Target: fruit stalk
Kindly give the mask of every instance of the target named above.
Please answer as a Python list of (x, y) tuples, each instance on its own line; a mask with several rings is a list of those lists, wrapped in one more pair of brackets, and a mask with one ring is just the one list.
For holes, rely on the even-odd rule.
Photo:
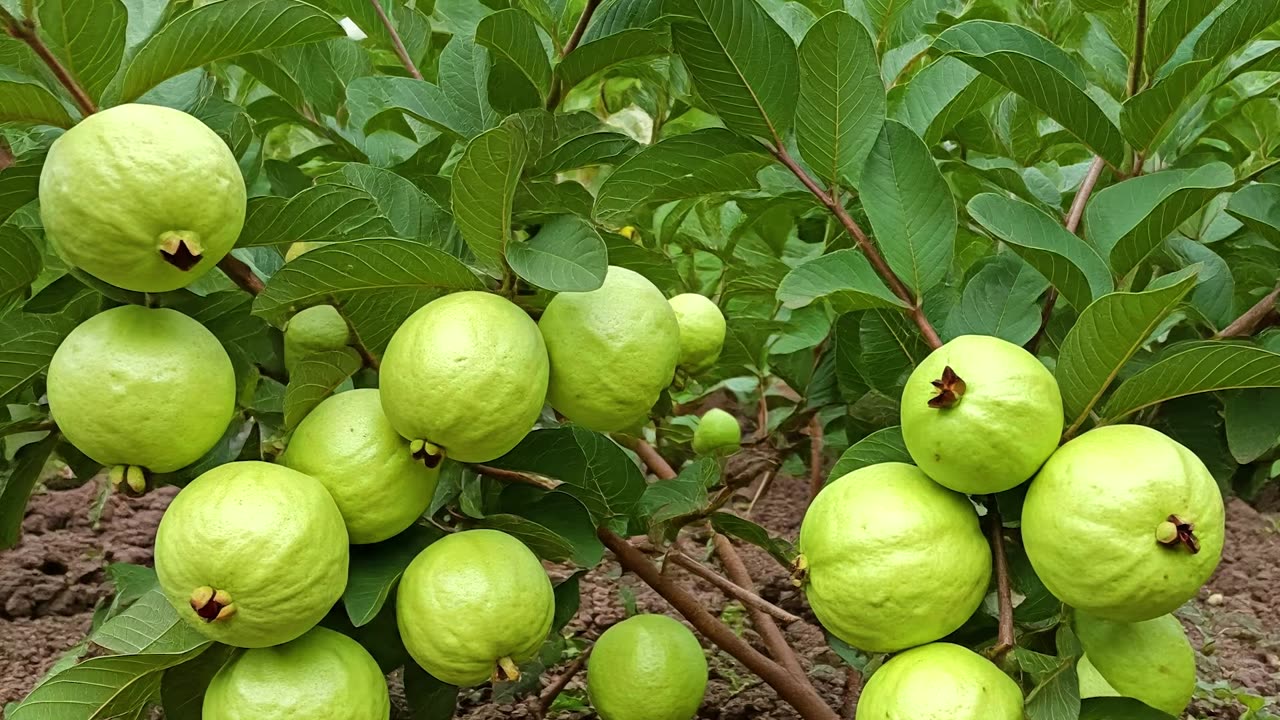
[(1003, 526), (996, 497), (993, 495), (988, 497), (987, 502), (994, 565), (999, 612), (997, 644), (992, 648), (992, 658), (998, 662), (1006, 653), (1013, 649), (1016, 643), (1010, 575), (1004, 543)]
[(398, 33), (378, 0), (369, 0), (391, 40), (395, 52), (405, 68), (414, 79), (423, 80), (423, 76), (410, 57)]
[(239, 287), (252, 295), (258, 295), (264, 290), (265, 286), (261, 279), (255, 273), (250, 266), (227, 253), (218, 263), (218, 267)]
[(482, 464), (473, 464), (468, 466), (477, 473), (497, 479), (529, 485), (550, 491), (554, 490), (564, 483), (560, 480), (530, 473), (508, 470)]
[[(746, 605), (753, 626), (760, 635), (769, 654), (795, 677), (809, 684), (808, 678), (794, 650), (790, 645), (772, 617), (757, 606)], [(754, 591), (754, 583), (743, 561), (730, 540), (722, 534), (715, 533), (713, 537), (716, 553), (730, 580), (742, 589)]]
[(597, 528), (597, 537), (612, 551), (622, 567), (638, 576), (677, 610), (706, 638), (735, 658), (769, 685), (806, 720), (839, 720), (839, 715), (829, 707), (809, 684), (796, 679), (789, 671), (753, 648), (726, 625), (708, 612), (697, 599), (659, 571), (640, 550), (606, 527)]
[(0, 7), (0, 23), (7, 34), (27, 44), (50, 69), (58, 80), (70, 94), (84, 115), (89, 116), (97, 111), (96, 105), (86, 92), (43, 42), (38, 35), (35, 24), (32, 20), (19, 20), (4, 7)]

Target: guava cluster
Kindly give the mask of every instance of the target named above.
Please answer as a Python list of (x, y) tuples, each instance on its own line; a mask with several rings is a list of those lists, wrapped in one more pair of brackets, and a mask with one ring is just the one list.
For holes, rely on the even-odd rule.
[(1154, 429), (1136, 425), (1101, 426), (1059, 445), (1065, 423), (1060, 390), (1048, 368), (1022, 348), (991, 336), (960, 336), (933, 352), (912, 371), (901, 395), (901, 434), (913, 463), (885, 462), (861, 467), (827, 484), (808, 509), (800, 533), (797, 577), (818, 620), (834, 636), (869, 653), (897, 653), (869, 678), (857, 709), (858, 720), (1021, 720), (1023, 699), (1019, 685), (983, 656), (943, 640), (966, 625), (988, 596), (994, 560), (974, 498), (991, 513), (998, 494), (1028, 481), (1020, 521), (1022, 546), (1038, 578), (1066, 606), (1084, 652), (1079, 669), (1082, 696), (1128, 696), (1177, 716), (1190, 701), (1195, 684), (1194, 655), (1178, 621), (1168, 614), (1193, 597), (1220, 562), (1224, 536), (1224, 507), (1215, 479), (1191, 451)]
[[(245, 649), (218, 671), (204, 699), (203, 716), (217, 720), (284, 720), (288, 718), (387, 719), (388, 691), (378, 664), (364, 646), (320, 624), (347, 591), (354, 544), (392, 542), (430, 510), (443, 460), (483, 464), (510, 452), (542, 421), (554, 422), (544, 406), (577, 425), (605, 433), (639, 426), (672, 379), (704, 372), (716, 364), (725, 336), (725, 320), (714, 303), (698, 294), (667, 299), (645, 276), (610, 266), (600, 289), (555, 295), (536, 322), (521, 308), (494, 293), (461, 292), (441, 297), (416, 310), (395, 332), (382, 358), (378, 387), (341, 392), (322, 401), (296, 426), (277, 462), (235, 461), (202, 472), (176, 495), (156, 531), (155, 566), (163, 592), (182, 619), (214, 641)], [(245, 188), (234, 158), (216, 134), (190, 115), (160, 107), (127, 104), (94, 115), (54, 142), (41, 181), (41, 209), (49, 236), (62, 257), (84, 272), (129, 290), (159, 292), (183, 288), (211, 269), (236, 241), (244, 221)], [(124, 305), (101, 312), (72, 331), (55, 353), (47, 376), (51, 412), (65, 438), (91, 458), (109, 467), (117, 489), (139, 493), (166, 474), (216, 456), (219, 442), (235, 439), (238, 385), (234, 366), (218, 338), (194, 318), (169, 308)], [(552, 627), (556, 598), (542, 563), (519, 538), (490, 528), (452, 531), (422, 549), (407, 565), (395, 591), (396, 620), (403, 645), (422, 668), (445, 683), (461, 686), (518, 678), (521, 664), (535, 657)], [(597, 645), (588, 670), (591, 695), (605, 720), (685, 720), (697, 712), (708, 674), (699, 643), (683, 625), (666, 617), (638, 616), (609, 629)], [(352, 330), (337, 307), (321, 305), (294, 313), (283, 334), (285, 369), (294, 373), (313, 355), (352, 343)], [(737, 421), (713, 415), (699, 448), (721, 454), (738, 443)]]

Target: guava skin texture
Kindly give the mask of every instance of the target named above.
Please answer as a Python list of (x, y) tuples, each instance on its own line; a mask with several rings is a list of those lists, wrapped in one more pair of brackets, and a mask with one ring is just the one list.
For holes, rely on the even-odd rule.
[(291, 373), (299, 361), (309, 354), (330, 350), (337, 350), (346, 347), (350, 341), (350, 329), (345, 320), (336, 308), (330, 305), (320, 305), (304, 309), (291, 317), (286, 325), (284, 333), (284, 359), (286, 367)]
[(324, 485), (342, 512), (352, 544), (374, 543), (390, 538), (408, 528), (429, 506), (438, 481), (439, 467), (430, 468), (412, 455), (409, 442), (398, 434), (384, 415), (378, 389), (357, 389), (331, 396), (323, 401), (298, 425), (280, 462), (284, 465), (314, 477)]
[[(224, 463), (196, 478), (176, 496), (160, 521), (155, 544), (155, 566), (162, 589), (179, 615), (205, 636), (228, 645), (250, 648), (266, 647), (291, 641), (317, 625), (339, 598), (346, 587), (349, 556), (348, 535), (339, 508), (318, 480), (283, 466), (254, 461)], [(205, 603), (199, 615), (196, 608), (201, 588), (225, 595)]]
[[(1192, 699), (1196, 686), (1196, 665), (1195, 654), (1180, 622), (1170, 614), (1137, 623), (1116, 623), (1077, 610), (1074, 625), (1089, 663), (1114, 694), (1135, 698), (1150, 706), (1179, 718)], [(1082, 695), (1085, 690), (1085, 675), (1081, 673)]]
[(392, 337), (381, 363), (380, 384), (383, 409), (397, 431), (409, 440), (422, 440), (443, 449), (444, 455), (460, 462), (486, 462), (509, 452), (533, 429), (545, 402), (548, 379), (548, 358), (543, 339), (534, 321), (520, 308), (496, 294), (469, 291), (451, 294), (433, 301), (411, 315)]
[(636, 615), (612, 626), (600, 636), (588, 661), (587, 686), (592, 705), (603, 720), (689, 720), (694, 717), (703, 700), (707, 683), (708, 668), (703, 649), (694, 635), (681, 623), (664, 615)]
[(398, 586), (396, 606), (398, 627), (407, 651), (424, 670), (443, 682), (463, 687), (475, 686), (494, 676), (500, 660), (508, 660), (516, 665), (535, 656), (549, 632), (555, 609), (552, 585), (538, 558), (518, 539), (496, 530), (479, 529), (453, 533), (428, 546), (409, 564)]
[(981, 604), (991, 576), (991, 552), (969, 499), (935, 483), (916, 467), (902, 463), (883, 463), (858, 469), (828, 484), (814, 499), (804, 518), (798, 543), (807, 576), (806, 596), (822, 627), (851, 645), (869, 652), (892, 652), (938, 640), (959, 628)]
[(669, 302), (676, 314), (680, 330), (680, 348), (679, 367), (692, 376), (713, 368), (721, 353), (727, 330), (726, 321), (718, 306), (708, 298), (695, 292), (673, 296)]
[[(1149, 620), (1171, 612), (1193, 597), (1209, 578), (1220, 561), (1224, 536), (1224, 506), (1218, 486), (1202, 462), (1189, 450), (1156, 430), (1139, 425), (1114, 425), (1092, 430), (1062, 446), (1046, 463), (1029, 487), (1021, 516), (1024, 547), (1036, 573), (1054, 595), (1072, 607), (1104, 619), (1126, 622)], [(1156, 535), (1172, 516), (1192, 526), (1198, 553), (1182, 542), (1163, 545)]]
[(871, 675), (858, 702), (855, 720), (1023, 720), (1023, 695), (1016, 682), (989, 661), (968, 649), (948, 643), (936, 643), (909, 650), (892, 658)]
[(737, 419), (727, 412), (718, 408), (712, 408), (701, 417), (693, 435), (692, 446), (695, 452), (701, 455), (714, 454), (731, 454), (739, 449), (741, 440), (741, 429)]
[(217, 134), (191, 115), (165, 107), (127, 103), (90, 115), (53, 142), (42, 170), (39, 185), (40, 212), (45, 232), (59, 254), (69, 263), (112, 285), (140, 292), (161, 292), (186, 287), (213, 268), (235, 243), (243, 226), (246, 210), (246, 187), (234, 154)]
[(374, 659), (358, 642), (333, 630), (317, 627), (298, 638), (282, 645), (245, 651), (227, 662), (210, 682), (203, 701), (202, 720), (389, 720), (390, 702), (385, 678)]
[(675, 312), (658, 288), (640, 274), (611, 265), (601, 288), (587, 292), (566, 292), (556, 295), (547, 306), (539, 322), (551, 362), (551, 377), (547, 397), (553, 408), (576, 424), (602, 433), (626, 429), (644, 420), (664, 389), (672, 383), (680, 351), (680, 329)]
[[(1061, 394), (1052, 373), (1030, 353), (1001, 339), (987, 336), (970, 335), (958, 337), (931, 353), (909, 376), (901, 397), (901, 424), (904, 441), (915, 464), (935, 481), (955, 491), (974, 495), (1002, 492), (1029, 480), (1058, 446), (1064, 422)], [(950, 397), (942, 398), (934, 382), (942, 379), (948, 366), (964, 384)]]
[(197, 461), (223, 437), (235, 410), (236, 384), (232, 362), (216, 337), (198, 322), (174, 310), (125, 305), (105, 311), (80, 324), (64, 339), (51, 360), (48, 375), (48, 397), (52, 416), (67, 439), (90, 458), (106, 466), (133, 465), (155, 473), (172, 472)]

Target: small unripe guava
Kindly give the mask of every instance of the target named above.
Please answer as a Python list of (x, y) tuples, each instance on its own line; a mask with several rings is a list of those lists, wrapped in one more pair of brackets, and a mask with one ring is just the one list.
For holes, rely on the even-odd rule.
[(708, 674), (706, 657), (696, 637), (681, 623), (664, 615), (649, 614), (635, 616), (614, 625), (603, 633), (595, 645), (588, 663), (587, 686), (592, 705), (603, 720), (689, 720), (694, 717), (704, 697)]
[(340, 312), (333, 305), (319, 305), (302, 310), (291, 317), (286, 325), (284, 335), (284, 357), (286, 368), (292, 373), (298, 362), (310, 354), (331, 350), (337, 350), (346, 347), (351, 339), (350, 329)]
[(964, 647), (947, 643), (935, 643), (912, 649), (895, 656), (874, 672), (864, 687), (857, 706), (856, 720), (1019, 720), (1023, 720), (1023, 695), (1017, 683), (989, 661)]
[(708, 298), (696, 293), (686, 293), (672, 297), (669, 302), (676, 314), (680, 332), (680, 350), (679, 367), (690, 375), (697, 375), (713, 367), (721, 354), (726, 334), (726, 321), (718, 306)]
[(739, 450), (741, 439), (741, 428), (736, 418), (729, 413), (719, 408), (712, 408), (701, 417), (693, 435), (692, 446), (695, 452), (701, 455), (727, 455)]

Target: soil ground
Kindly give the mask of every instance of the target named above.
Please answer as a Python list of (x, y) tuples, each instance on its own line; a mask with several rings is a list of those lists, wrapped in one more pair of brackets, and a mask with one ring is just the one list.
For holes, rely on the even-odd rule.
[[(0, 706), (23, 696), (63, 652), (80, 641), (89, 625), (94, 605), (112, 592), (102, 568), (112, 562), (149, 564), (156, 526), (173, 490), (160, 490), (140, 499), (110, 498), (96, 527), (88, 519), (98, 488), (92, 483), (75, 490), (41, 493), (30, 500), (24, 523), (24, 538), (18, 547), (0, 554)], [(1196, 600), (1178, 611), (1201, 658), (1201, 692), (1187, 717), (1238, 720), (1245, 709), (1232, 693), (1259, 696), (1280, 707), (1280, 555), (1280, 504), (1275, 497), (1262, 501), (1263, 513), (1236, 499), (1228, 502), (1228, 542), (1221, 568)], [(746, 546), (741, 551), (763, 597), (808, 620), (785, 629), (822, 694), (838, 707), (845, 689), (845, 675), (783, 568), (762, 552)], [(711, 675), (707, 696), (698, 717), (708, 720), (779, 720), (798, 717), (772, 691), (724, 653), (709, 652)], [(670, 612), (657, 595), (629, 575), (617, 582), (618, 566), (608, 561), (583, 579), (581, 609), (567, 630), (590, 641), (623, 616), (630, 596), (642, 612)], [(780, 475), (752, 517), (775, 533), (795, 539), (805, 503), (805, 482)], [(672, 567), (671, 571), (712, 610), (756, 642), (739, 605), (726, 602), (718, 591)], [(531, 717), (524, 706), (487, 706), (486, 689), (463, 696), (461, 717), (473, 720)], [(580, 676), (567, 688), (564, 699), (584, 698)], [(567, 711), (552, 716), (566, 719), (591, 717), (586, 713)]]

